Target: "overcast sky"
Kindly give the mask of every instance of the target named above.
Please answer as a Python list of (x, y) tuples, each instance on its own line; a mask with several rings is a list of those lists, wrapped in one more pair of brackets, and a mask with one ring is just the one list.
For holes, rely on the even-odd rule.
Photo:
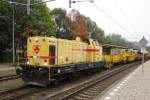
[[(145, 36), (148, 41), (150, 41), (150, 0), (95, 0), (94, 5), (92, 3), (86, 2), (82, 3), (78, 3), (72, 4), (72, 7), (70, 10), (69, 5), (69, 0), (58, 0), (51, 2), (47, 3), (48, 7), (51, 8), (63, 8), (67, 10), (68, 13), (72, 8), (77, 10), (82, 14), (90, 18), (97, 23), (97, 25), (103, 29), (105, 29), (104, 30), (106, 34), (113, 33), (118, 33), (128, 40), (133, 41), (138, 41), (143, 37), (141, 36)], [(115, 20), (125, 28), (125, 30), (121, 28), (107, 16), (97, 8), (95, 6), (96, 5), (101, 9), (102, 9), (108, 14)], [(128, 31), (130, 32), (127, 32)]]

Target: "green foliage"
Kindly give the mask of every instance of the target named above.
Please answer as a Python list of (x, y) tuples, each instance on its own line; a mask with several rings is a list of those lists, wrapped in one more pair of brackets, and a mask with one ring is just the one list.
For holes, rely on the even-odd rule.
[(110, 34), (106, 36), (105, 41), (104, 43), (109, 44), (121, 46), (127, 46), (127, 42), (128, 43), (124, 38), (123, 39), (121, 35), (117, 34), (113, 34), (115, 33), (111, 34)]
[(95, 39), (100, 43), (104, 43), (105, 39), (105, 35), (104, 30), (103, 30), (97, 26), (95, 22), (90, 19), (91, 18), (86, 17), (86, 19), (88, 30), (89, 33), (91, 38)]
[(11, 15), (12, 15), (11, 11), (12, 13), (12, 9), (11, 6), (8, 6), (10, 5), (4, 2), (0, 1), (0, 52), (6, 48), (11, 47), (11, 42), (12, 44), (11, 40), (12, 42), (12, 38), (8, 38), (8, 37), (12, 37), (12, 29), (9, 27), (12, 27), (12, 19), (11, 21), (12, 17)]
[(95, 31), (94, 33), (93, 31), (92, 38), (95, 39), (100, 43), (104, 43), (105, 42), (105, 38), (104, 31), (100, 28), (97, 27)]
[[(31, 14), (29, 15), (27, 15), (26, 6), (18, 5), (14, 5), (15, 11), (15, 43), (17, 48), (18, 44), (18, 43), (22, 43), (20, 44), (24, 47), (25, 43), (26, 45), (26, 40), (28, 36), (38, 35), (45, 36), (56, 36), (56, 25), (54, 21), (53, 22), (52, 17), (50, 14), (50, 9), (45, 5), (47, 4), (39, 3), (41, 4), (31, 6)], [(8, 2), (0, 1), (0, 16), (8, 16), (5, 18), (0, 18), (0, 50), (4, 50), (7, 48), (11, 48), (12, 42), (11, 43), (12, 39), (12, 13), (13, 5), (9, 4)], [(16, 0), (16, 2), (25, 3), (26, 3), (26, 0)], [(39, 2), (43, 0), (31, 0), (31, 3)]]
[[(16, 6), (15, 9), (16, 7), (15, 16), (16, 14), (15, 19), (17, 19), (16, 22), (16, 27), (15, 27), (16, 29), (15, 34), (17, 34), (19, 39), (24, 38), (26, 40), (27, 37), (30, 36), (38, 35), (45, 36), (55, 36), (56, 34), (55, 35), (56, 26), (53, 20), (52, 21), (52, 16), (50, 16), (50, 11), (48, 7), (44, 4), (41, 3), (41, 4), (31, 6), (31, 10), (30, 15), (27, 15), (26, 8), (27, 7), (21, 6)], [(25, 0), (21, 1), (23, 0), (18, 0), (18, 2), (22, 2)], [(35, 2), (35, 0), (31, 0), (31, 2)], [(42, 0), (37, 0), (40, 1)]]
[(59, 39), (60, 38), (72, 39), (72, 35), (69, 33), (71, 32), (69, 24), (70, 21), (69, 18), (66, 13), (66, 10), (60, 8), (57, 8), (53, 9), (50, 13), (51, 17), (52, 15), (55, 21), (57, 26), (56, 35)]

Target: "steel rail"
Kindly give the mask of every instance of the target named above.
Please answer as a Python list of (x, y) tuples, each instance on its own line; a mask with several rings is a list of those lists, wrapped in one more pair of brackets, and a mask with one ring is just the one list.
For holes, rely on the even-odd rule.
[(16, 74), (12, 75), (2, 76), (0, 76), (0, 82), (5, 81), (14, 80), (15, 79), (22, 78), (18, 75), (14, 75)]
[[(73, 97), (78, 94), (82, 91), (91, 87), (99, 83), (104, 81), (109, 78), (122, 72), (132, 66), (133, 66), (137, 64), (137, 62), (133, 63), (124, 65), (121, 67), (116, 68), (105, 73), (104, 73), (98, 77), (87, 82), (85, 82), (79, 85), (69, 89), (59, 92), (55, 94), (50, 95), (42, 99), (45, 100), (51, 99), (54, 100), (69, 100), (67, 99)], [(139, 65), (139, 62), (138, 63)]]

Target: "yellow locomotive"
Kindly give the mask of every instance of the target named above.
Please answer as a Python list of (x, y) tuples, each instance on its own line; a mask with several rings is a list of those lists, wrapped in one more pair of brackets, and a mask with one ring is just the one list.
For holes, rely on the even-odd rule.
[(69, 75), (85, 70), (86, 70), (103, 67), (102, 66), (104, 65), (102, 58), (102, 48), (98, 43), (96, 40), (89, 39), (88, 43), (83, 42), (79, 39), (81, 38), (76, 38), (76, 40), (59, 39), (52, 37), (43, 37), (38, 36), (34, 37), (29, 37), (27, 41), (27, 59), (26, 64), (20, 64), (18, 68), (17, 69), (17, 73), (20, 75), (22, 75), (22, 78), (29, 83), (34, 83), (47, 84), (50, 82), (58, 79), (65, 76), (65, 75)]
[[(85, 71), (93, 69), (98, 69), (103, 67), (104, 66), (109, 69), (115, 64), (125, 63), (130, 62), (141, 59), (141, 54), (137, 50), (129, 49), (125, 47), (110, 45), (99, 45), (99, 44), (96, 40), (90, 39), (86, 42), (81, 41), (77, 36), (76, 40), (58, 39), (54, 37), (44, 37), (36, 36), (34, 37), (29, 37), (27, 41), (27, 55), (26, 62), (18, 65), (18, 66), (16, 70), (17, 74), (21, 75), (23, 79), (24, 80), (29, 83), (48, 84), (52, 81), (58, 80), (67, 76), (71, 76), (78, 73), (79, 72)], [(147, 53), (147, 57), (150, 57), (148, 55)]]

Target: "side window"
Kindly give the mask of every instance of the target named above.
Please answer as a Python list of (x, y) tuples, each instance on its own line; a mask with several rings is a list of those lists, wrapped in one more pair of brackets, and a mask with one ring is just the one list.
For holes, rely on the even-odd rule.
[(56, 50), (55, 45), (49, 45), (49, 58), (50, 56), (49, 63), (52, 64), (50, 65), (55, 64), (55, 56), (56, 58), (55, 53), (55, 48)]
[(114, 49), (112, 49), (112, 55), (116, 55), (120, 52), (118, 50)]
[(114, 49), (112, 49), (112, 55), (116, 55), (116, 53)]
[(103, 47), (103, 50), (102, 48), (103, 52), (104, 55), (109, 55), (111, 53), (111, 49), (108, 47)]

